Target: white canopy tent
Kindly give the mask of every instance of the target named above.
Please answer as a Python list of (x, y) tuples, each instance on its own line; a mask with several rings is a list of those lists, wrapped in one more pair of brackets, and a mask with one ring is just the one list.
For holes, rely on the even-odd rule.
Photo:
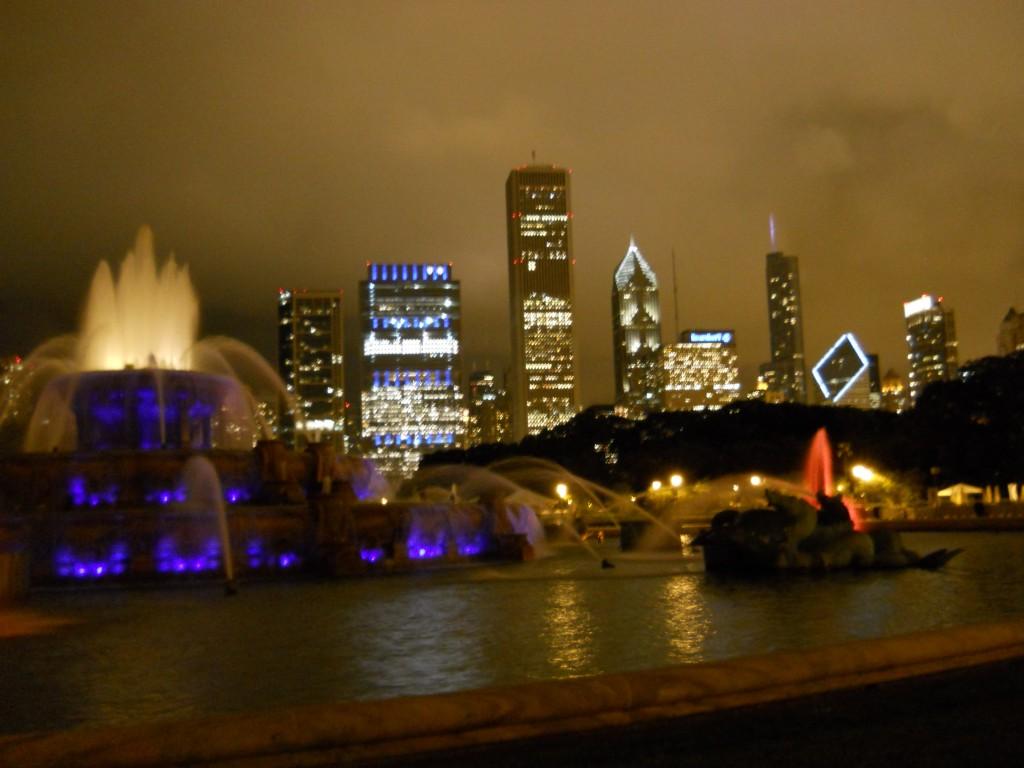
[(939, 498), (948, 498), (954, 504), (961, 505), (980, 500), (984, 492), (982, 488), (963, 483), (959, 483), (941, 490), (937, 493)]

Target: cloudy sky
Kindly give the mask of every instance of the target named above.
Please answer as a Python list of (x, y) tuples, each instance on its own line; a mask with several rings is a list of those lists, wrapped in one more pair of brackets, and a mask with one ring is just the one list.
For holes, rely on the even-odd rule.
[(344, 288), (352, 317), (365, 261), (451, 261), (462, 284), (467, 362), (502, 367), (509, 358), (504, 185), (509, 168), (536, 159), (572, 168), (583, 396), (588, 404), (612, 398), (610, 284), (632, 234), (662, 280), (666, 340), (672, 329), (671, 250), (677, 254), (681, 327), (734, 327), (747, 384), (768, 353), (764, 267), (770, 211), (778, 219), (778, 246), (801, 257), (807, 355), (815, 360), (841, 332), (852, 330), (886, 367), (906, 371), (901, 301), (933, 291), (956, 310), (962, 360), (994, 352), (998, 323), (1010, 305), (1024, 306), (1024, 5), (1018, 2), (577, 2), (262, 2), (6, 2), (0, 12), (0, 354), (28, 351), (45, 337), (75, 327), (89, 277), (100, 258), (120, 259), (143, 222), (154, 227), (158, 251), (188, 262), (201, 297), (204, 332), (236, 335), (273, 357), (277, 287)]

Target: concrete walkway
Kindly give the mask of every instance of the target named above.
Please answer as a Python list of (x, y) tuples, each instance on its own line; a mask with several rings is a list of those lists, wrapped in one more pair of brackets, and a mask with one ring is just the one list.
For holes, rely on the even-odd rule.
[(1024, 660), (1019, 659), (918, 678), (896, 681), (780, 702), (606, 730), (601, 732), (532, 739), (474, 749), (453, 750), (429, 756), (376, 762), (376, 766), (419, 768), (478, 766), (486, 768), (593, 766), (599, 768), (618, 766), (692, 766), (703, 768), (734, 766), (761, 768), (915, 766), (1024, 766)]

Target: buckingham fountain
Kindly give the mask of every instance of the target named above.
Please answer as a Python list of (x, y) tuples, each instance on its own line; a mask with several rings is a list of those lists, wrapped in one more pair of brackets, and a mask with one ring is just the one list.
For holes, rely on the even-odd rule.
[(292, 399), (274, 371), (257, 352), (239, 341), (222, 337), (198, 339), (199, 305), (187, 268), (170, 259), (158, 268), (151, 231), (143, 227), (116, 275), (103, 261), (92, 279), (80, 333), (49, 340), (27, 357), (20, 386), (35, 404), (20, 453), (0, 457), (0, 553), (20, 566), (24, 584), (125, 582), (129, 580), (256, 577), (280, 575), (300, 570), (346, 575), (408, 569), (424, 564), (490, 557), (521, 559), (530, 555), (530, 544), (515, 509), (498, 497), (483, 503), (388, 503), (386, 484), (369, 461), (335, 454), (333, 446), (313, 442), (298, 452), (276, 439), (260, 415), (255, 394), (287, 404)]

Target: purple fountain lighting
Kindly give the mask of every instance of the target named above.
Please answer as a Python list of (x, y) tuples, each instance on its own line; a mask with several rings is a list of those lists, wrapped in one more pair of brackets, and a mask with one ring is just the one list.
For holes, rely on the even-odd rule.
[(385, 555), (383, 548), (365, 548), (360, 550), (360, 559), (364, 562), (371, 564), (374, 564), (383, 560)]
[(158, 545), (155, 559), (158, 573), (170, 574), (203, 573), (220, 569), (221, 552), (219, 540), (215, 538), (208, 539), (205, 544), (199, 552), (181, 550), (171, 538), (163, 538)]
[(164, 505), (172, 504), (172, 502), (181, 503), (185, 502), (187, 498), (187, 493), (185, 488), (180, 486), (175, 488), (163, 488), (154, 490), (147, 493), (144, 498), (146, 502)]
[(108, 550), (105, 557), (94, 552), (86, 553), (77, 553), (69, 548), (62, 548), (57, 551), (55, 558), (55, 573), (60, 578), (70, 578), (81, 581), (96, 580), (123, 575), (126, 571), (129, 558), (127, 545), (115, 542)]
[(457, 540), (457, 550), (460, 556), (470, 557), (478, 555), (484, 550), (483, 538), (481, 534), (475, 536), (466, 538), (461, 540)]
[(246, 546), (246, 554), (249, 569), (257, 569), (263, 566), (263, 543), (258, 539), (251, 539)]
[(433, 542), (422, 539), (411, 538), (407, 543), (407, 553), (409, 558), (413, 560), (424, 560), (440, 558), (444, 555), (445, 549), (442, 542)]
[(237, 504), (249, 501), (250, 495), (247, 489), (243, 488), (226, 488), (224, 492), (225, 501), (230, 504)]
[(72, 476), (68, 482), (68, 497), (73, 507), (90, 507), (94, 508), (104, 505), (115, 506), (118, 496), (118, 487), (112, 484), (102, 489), (90, 489), (87, 485), (85, 478), (78, 476)]

